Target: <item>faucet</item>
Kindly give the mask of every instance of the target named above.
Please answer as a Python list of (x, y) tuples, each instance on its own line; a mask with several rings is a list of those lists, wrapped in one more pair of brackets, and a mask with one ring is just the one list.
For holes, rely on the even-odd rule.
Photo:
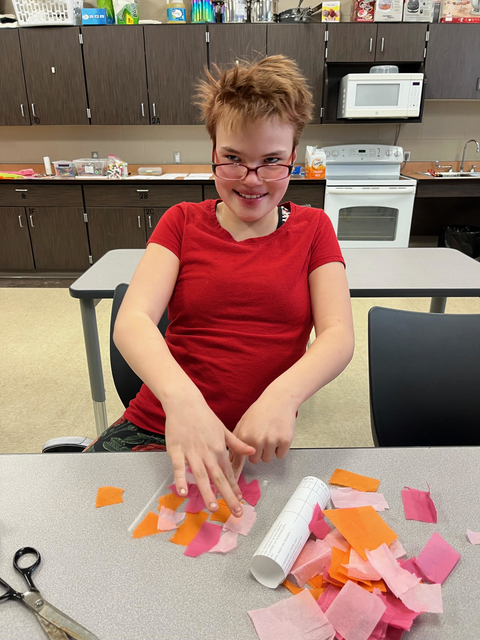
[(480, 153), (480, 143), (473, 139), (471, 139), (466, 142), (464, 146), (463, 151), (462, 159), (459, 171), (462, 172), (464, 171), (464, 162), (467, 145), (471, 142), (475, 143), (476, 145), (476, 153)]

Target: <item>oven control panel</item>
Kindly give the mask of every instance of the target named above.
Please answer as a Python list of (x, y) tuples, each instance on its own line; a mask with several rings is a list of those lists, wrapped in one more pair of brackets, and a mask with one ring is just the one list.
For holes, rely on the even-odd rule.
[(375, 163), (390, 164), (398, 164), (403, 162), (403, 148), (398, 146), (390, 145), (381, 145), (367, 144), (365, 145), (341, 145), (322, 147), (326, 155), (326, 160), (327, 164), (331, 163), (352, 164), (371, 164)]

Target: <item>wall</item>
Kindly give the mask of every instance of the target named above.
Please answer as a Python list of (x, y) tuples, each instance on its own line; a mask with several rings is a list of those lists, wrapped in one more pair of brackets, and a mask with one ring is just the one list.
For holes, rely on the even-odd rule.
[[(89, 156), (92, 150), (98, 151), (101, 158), (113, 153), (131, 164), (168, 164), (173, 162), (173, 151), (181, 151), (183, 164), (205, 164), (210, 162), (210, 142), (203, 126), (153, 126), (62, 126), (0, 127), (0, 162), (39, 163), (46, 154), (53, 160), (69, 160)], [(480, 100), (474, 101), (426, 101), (423, 123), (401, 125), (398, 144), (412, 152), (412, 161), (437, 160), (445, 161), (459, 160), (466, 140), (473, 138), (480, 140)], [(374, 125), (312, 125), (307, 127), (301, 140), (298, 156), (300, 162), (304, 160), (306, 144), (321, 146), (344, 143), (356, 143), (377, 142), (381, 144), (393, 144), (396, 132), (396, 125)], [(470, 144), (465, 158), (480, 161), (480, 155), (475, 154), (475, 146)]]

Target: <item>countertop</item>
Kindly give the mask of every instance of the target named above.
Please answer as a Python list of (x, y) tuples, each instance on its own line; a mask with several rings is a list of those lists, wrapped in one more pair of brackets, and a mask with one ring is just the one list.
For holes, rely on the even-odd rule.
[[(161, 164), (149, 165), (128, 164), (129, 175), (129, 179), (117, 179), (113, 180), (106, 177), (94, 178), (83, 177), (69, 178), (57, 178), (56, 176), (37, 178), (27, 178), (28, 180), (38, 182), (53, 182), (57, 183), (62, 182), (84, 184), (111, 182), (131, 182), (135, 183), (136, 181), (134, 177), (138, 172), (139, 167), (149, 166), (156, 167), (162, 167), (162, 174), (173, 173), (212, 173), (211, 165), (197, 165), (183, 164), (163, 165)], [(32, 169), (38, 173), (43, 173), (45, 169), (43, 164), (20, 164), (0, 164), (0, 172), (15, 171), (19, 171), (25, 169)], [(173, 180), (152, 180), (143, 178), (139, 176), (138, 181), (142, 183), (149, 183), (170, 184), (173, 182), (183, 181), (185, 178), (177, 178)], [(295, 182), (303, 182), (325, 184), (325, 179), (311, 179), (307, 180), (303, 177), (292, 176), (291, 180)], [(188, 179), (184, 181), (188, 184), (201, 184), (214, 183), (213, 177), (209, 179)], [(0, 183), (9, 183), (16, 182), (16, 179), (2, 179)]]

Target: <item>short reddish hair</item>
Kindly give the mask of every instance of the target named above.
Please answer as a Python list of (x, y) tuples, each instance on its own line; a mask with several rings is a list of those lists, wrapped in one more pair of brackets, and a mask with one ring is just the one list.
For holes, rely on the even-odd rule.
[(305, 78), (294, 61), (282, 55), (274, 55), (255, 62), (240, 61), (234, 66), (224, 71), (214, 64), (216, 78), (206, 69), (206, 79), (198, 83), (195, 104), (199, 106), (208, 132), (212, 140), (216, 142), (216, 127), (221, 120), (234, 130), (245, 124), (255, 122), (262, 119), (278, 118), (280, 122), (295, 125), (294, 144), (297, 145), (306, 124), (311, 121), (313, 109), (313, 98)]

